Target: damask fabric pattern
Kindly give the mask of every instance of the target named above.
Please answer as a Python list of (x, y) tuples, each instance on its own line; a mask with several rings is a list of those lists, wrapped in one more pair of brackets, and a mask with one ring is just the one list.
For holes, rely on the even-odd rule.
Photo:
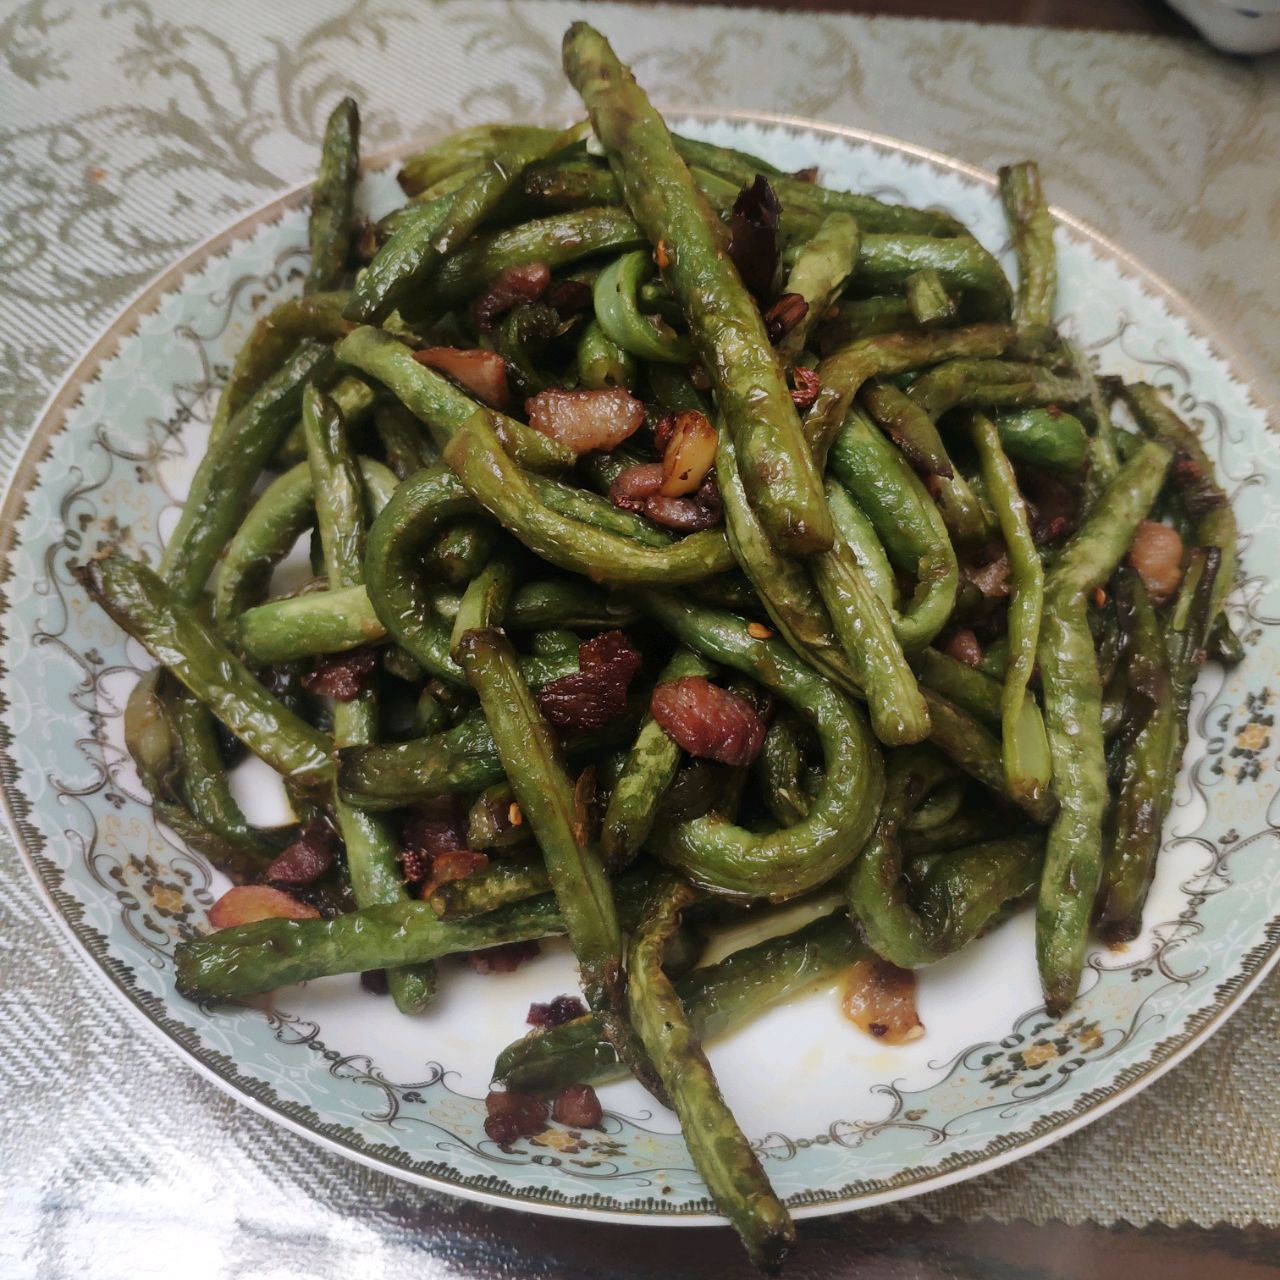
[[(7, 393), (0, 405), (0, 465), (7, 473), (43, 400), (102, 325), (149, 279), (202, 238), (310, 173), (326, 111), (343, 91), (361, 99), (367, 150), (477, 119), (563, 117), (575, 106), (558, 68), (558, 34), (586, 5), (316, 1), (266, 5), (226, 0), (215, 8), (121, 0), (82, 6), (30, 0), (0, 8), (0, 211), (0, 354)], [(1043, 160), (1051, 198), (1106, 231), (1193, 299), (1222, 335), (1279, 382), (1280, 264), (1272, 246), (1280, 229), (1280, 60), (1231, 62), (1187, 42), (949, 24), (612, 5), (592, 11), (663, 105), (755, 108), (869, 127), (988, 166), (1029, 153)], [(442, 1273), (502, 1274), (542, 1258), (548, 1274), (590, 1273), (600, 1258), (562, 1225), (553, 1234), (578, 1261), (550, 1260), (546, 1226), (420, 1192), (320, 1152), (228, 1100), (127, 1019), (34, 904), (19, 861), (6, 840), (0, 867), (1, 1164), (7, 1222), (21, 1225), (0, 1248), (21, 1250), (15, 1274), (109, 1274), (86, 1263), (95, 1240), (129, 1222), (181, 1241), (184, 1254), (235, 1256), (237, 1274), (265, 1274), (279, 1239), (307, 1240), (288, 1261), (290, 1274), (352, 1274), (345, 1257), (376, 1253), (382, 1270), (414, 1256), (423, 1230)], [(1280, 1222), (1280, 1109), (1272, 1087), (1280, 1021), (1280, 982), (1274, 976), (1205, 1050), (1120, 1111), (1027, 1162), (879, 1213), (1109, 1221)]]

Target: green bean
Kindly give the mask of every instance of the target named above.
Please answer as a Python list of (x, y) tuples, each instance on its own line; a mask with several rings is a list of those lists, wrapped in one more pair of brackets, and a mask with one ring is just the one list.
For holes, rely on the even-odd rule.
[(327, 347), (310, 341), (303, 343), (281, 369), (262, 386), (234, 416), (203, 457), (193, 479), (187, 500), (162, 557), (160, 570), (181, 603), (191, 603), (199, 597), (218, 558), (235, 529), (259, 473), (297, 417), (304, 385), (327, 371), (330, 357)]
[(474, 920), (509, 904), (523, 901), (547, 893), (550, 888), (550, 881), (543, 858), (537, 850), (526, 851), (512, 850), (490, 862), (489, 866), (472, 875), (443, 884), (430, 896), (431, 905), (443, 920)]
[[(890, 746), (919, 742), (929, 733), (929, 714), (896, 635), (890, 610), (862, 570), (852, 547), (841, 539), (837, 525), (837, 541), (831, 550), (812, 557), (811, 563), (815, 582), (858, 685), (865, 694), (875, 737)], [(828, 481), (828, 501), (830, 506), (846, 497), (838, 482)]]
[(888, 204), (872, 197), (833, 190), (792, 177), (753, 157), (697, 140), (676, 136), (674, 144), (687, 163), (721, 175), (739, 187), (751, 184), (758, 173), (766, 176), (785, 209), (794, 209), (819, 217), (835, 212), (851, 213), (867, 231), (953, 235), (964, 230), (954, 218), (942, 212)]
[(499, 550), (468, 584), (453, 623), (450, 640), (450, 652), (456, 661), (464, 637), (468, 631), (501, 626), (514, 588), (516, 567), (511, 557)]
[(1042, 720), (1038, 714), (1030, 721), (1025, 714), (1028, 703), (1034, 708), (1034, 697), (1027, 692), (1035, 666), (1044, 593), (1044, 570), (1028, 522), (1027, 510), (1012, 467), (1003, 451), (996, 426), (980, 414), (973, 415), (972, 432), (986, 490), (995, 505), (1009, 561), (1011, 594), (1008, 611), (1009, 658), (1005, 670), (1002, 698), (1002, 749), (1007, 782), (1012, 793), (1035, 795), (1048, 786), (1053, 770)]
[(910, 650), (926, 645), (947, 624), (955, 602), (960, 573), (952, 544), (938, 509), (900, 452), (857, 410), (850, 412), (831, 449), (831, 469), (872, 524), (892, 564), (916, 576), (917, 584), (912, 601), (901, 614), (894, 614), (895, 630), (902, 645)]
[(1034, 892), (1039, 882), (1044, 836), (1035, 833), (979, 843), (945, 854), (928, 871), (915, 897), (918, 916), (926, 922), (940, 952), (950, 955), (998, 924), (1008, 911)]
[(977, 325), (933, 333), (915, 332), (886, 333), (864, 338), (827, 357), (817, 366), (822, 389), (804, 421), (804, 432), (816, 457), (822, 459), (843, 426), (851, 405), (861, 386), (872, 377), (888, 377), (931, 364), (960, 357), (971, 358), (1000, 355), (1014, 338), (1014, 330), (1003, 325)]
[(289, 552), (314, 520), (313, 495), (309, 466), (303, 462), (275, 479), (257, 500), (236, 532), (219, 567), (214, 598), (214, 618), (222, 630), (234, 625), (237, 618), (266, 595), (274, 568)]
[(360, 119), (356, 101), (346, 96), (335, 106), (327, 120), (318, 175), (313, 189), (308, 230), (311, 256), (311, 264), (306, 286), (308, 292), (335, 288), (344, 278), (351, 245), (355, 190), (358, 176)]
[(237, 620), (237, 636), (240, 647), (252, 661), (264, 664), (286, 662), (319, 654), (337, 653), (385, 639), (388, 632), (373, 608), (363, 587), (339, 591), (325, 590), (274, 601), (246, 611)]
[(804, 758), (801, 730), (802, 721), (795, 714), (787, 713), (774, 719), (767, 730), (757, 764), (757, 772), (766, 806), (781, 826), (790, 826), (802, 820), (812, 807), (812, 797), (805, 789), (803, 780)]
[(1164, 479), (1170, 456), (1162, 447), (1148, 441), (1126, 462), (1087, 518), (1059, 554), (1047, 581), (1039, 651), (1041, 680), (1059, 811), (1049, 831), (1036, 919), (1037, 959), (1048, 1010), (1057, 1016), (1074, 1001), (1082, 969), (1090, 918), (1101, 873), (1102, 822), (1107, 796), (1105, 755), (1101, 721), (1101, 681), (1087, 617), (1087, 596), (1109, 578), (1130, 545), (1134, 531), (1152, 505)]
[(485, 415), (505, 447), (509, 448), (521, 465), (536, 470), (549, 470), (573, 465), (573, 451), (526, 425), (480, 406), (442, 375), (415, 360), (411, 351), (387, 332), (366, 326), (356, 329), (338, 344), (334, 351), (339, 361), (358, 369), (384, 384), (430, 431), (438, 447), (443, 448), (459, 426), (477, 412)]
[(408, 157), (403, 163), (396, 179), (407, 196), (414, 197), (453, 174), (505, 156), (514, 150), (552, 146), (559, 135), (557, 130), (527, 125), (484, 124), (453, 132), (427, 148)]
[(329, 739), (302, 720), (269, 693), (165, 582), (155, 572), (115, 551), (77, 568), (76, 573), (82, 585), (118, 624), (143, 646), (222, 721), (247, 747), (283, 775), (305, 786), (322, 786), (333, 779)]
[(908, 275), (904, 283), (904, 292), (912, 317), (921, 327), (928, 328), (950, 323), (956, 317), (957, 309), (955, 301), (949, 296), (939, 273), (934, 268), (926, 268)]
[(906, 297), (891, 294), (857, 299), (843, 299), (836, 304), (834, 318), (824, 322), (818, 333), (820, 355), (828, 356), (857, 341), (876, 336), (910, 330), (918, 324), (913, 311)]
[(553, 897), (547, 896), (518, 902), (472, 920), (442, 920), (428, 901), (408, 900), (361, 909), (329, 919), (288, 920), (276, 918), (220, 930), (214, 934), (180, 943), (175, 952), (176, 986), (189, 999), (240, 999), (257, 993), (336, 974), (426, 964), (447, 955), (562, 934), (566, 925)]
[(851, 915), (858, 920), (869, 946), (881, 957), (902, 968), (917, 968), (935, 961), (945, 954), (940, 939), (911, 903), (902, 877), (903, 859), (899, 830), (911, 811), (927, 791), (949, 775), (948, 763), (933, 750), (913, 748), (892, 753), (887, 763), (886, 795), (872, 836), (849, 872), (846, 890)]
[[(935, 421), (951, 409), (961, 406), (1008, 409), (1080, 403), (1088, 397), (1088, 387), (1080, 380), (1061, 377), (1039, 365), (981, 358), (976, 351), (970, 356), (949, 360), (915, 378), (907, 389), (907, 394)], [(988, 351), (982, 355), (996, 355), (1000, 352)]]
[[(385, 639), (388, 633), (363, 588), (340, 591), (322, 591), (275, 601), (246, 611), (237, 622), (239, 644), (250, 657), (261, 663), (279, 663), (323, 653), (334, 653)], [(609, 628), (628, 625), (637, 615), (633, 607), (611, 600), (589, 585), (570, 582), (529, 583), (515, 591), (506, 623), (516, 630), (558, 625)], [(431, 602), (442, 618), (431, 626), (430, 652), (436, 656), (447, 652), (447, 632), (441, 607), (443, 597), (436, 595)]]
[(954, 468), (941, 438), (929, 417), (900, 390), (889, 383), (873, 383), (863, 387), (860, 399), (868, 414), (884, 429), (915, 469), (931, 477), (930, 486), (948, 529), (956, 541), (974, 542), (986, 539), (994, 530), (990, 517), (962, 474)]
[(422, 552), (443, 525), (456, 519), (475, 516), (479, 511), (457, 478), (440, 463), (419, 473), (401, 485), (369, 530), (365, 569), (367, 596), (387, 632), (423, 669), (447, 681), (458, 682), (459, 670), (449, 655), (447, 630), (436, 612), (419, 566)]
[(1040, 341), (1046, 340), (1051, 331), (1057, 282), (1056, 261), (1053, 239), (1053, 221), (1043, 195), (1038, 166), (1032, 161), (1002, 167), (999, 171), (1000, 191), (1018, 263), (1018, 281), (1015, 316), (1018, 328)]
[(522, 189), (525, 196), (535, 204), (559, 210), (574, 210), (594, 206), (619, 205), (622, 200), (620, 187), (609, 169), (591, 160), (559, 161), (550, 159), (527, 166), (523, 176)]
[(621, 935), (611, 889), (596, 847), (588, 839), (582, 801), (562, 763), (557, 741), (520, 673), (514, 649), (502, 634), (489, 629), (468, 631), (462, 638), (458, 658), (481, 704), (502, 764), (532, 832), (542, 850), (551, 884), (578, 964), (584, 995), (621, 1057), (661, 1099), (663, 1090), (626, 1020), (624, 1005)]
[[(367, 522), (364, 484), (347, 440), (345, 424), (336, 404), (314, 388), (308, 388), (303, 400), (303, 421), (315, 498), (317, 526), (324, 551), (324, 568), (334, 590), (355, 587), (362, 584)], [(353, 807), (337, 796), (334, 808), (346, 851), (346, 867), (357, 907), (367, 907), (407, 900), (396, 838), (391, 825), (384, 819)], [(368, 686), (347, 701), (335, 701), (332, 710), (334, 747), (341, 748), (370, 745), (377, 733), (378, 703), (376, 687)], [(431, 964), (392, 968), (387, 974), (389, 989), (399, 1011), (417, 1013), (433, 1000), (437, 976)]]
[[(524, 842), (527, 836), (514, 794), (508, 782), (504, 781), (485, 788), (474, 801), (468, 811), (467, 824), (467, 847), (474, 850), (503, 849)], [(513, 824), (510, 820), (515, 809), (520, 825)]]
[(826, 216), (814, 236), (801, 247), (786, 281), (784, 292), (797, 294), (806, 300), (807, 309), (800, 321), (784, 335), (778, 346), (779, 355), (787, 363), (794, 363), (806, 346), (815, 327), (838, 298), (853, 273), (858, 258), (861, 236), (858, 222), (847, 212), (834, 212)]
[(968, 808), (948, 823), (936, 829), (922, 831), (904, 827), (901, 838), (904, 856), (909, 859), (942, 853), (949, 853), (968, 845), (1019, 834), (1030, 834), (1033, 830), (1015, 811), (1001, 807)]
[(1166, 771), (1178, 764), (1173, 754), (1177, 736), (1176, 709), (1164, 641), (1153, 608), (1139, 576), (1123, 565), (1116, 575), (1113, 593), (1121, 625), (1127, 634), (1126, 675), (1132, 695), (1143, 700), (1146, 716), (1125, 747), (1118, 790), (1106, 822), (1106, 846), (1099, 898), (1100, 930), (1108, 942), (1129, 941), (1140, 931), (1142, 905), (1154, 868), (1165, 817)]
[(637, 365), (632, 355), (609, 338), (596, 320), (592, 320), (585, 326), (579, 339), (576, 354), (576, 366), (580, 386), (590, 389), (603, 389), (611, 387), (634, 388), (637, 378)]
[(647, 547), (622, 536), (561, 515), (546, 503), (550, 488), (537, 489), (534, 478), (524, 475), (504, 451), (484, 416), (477, 414), (455, 434), (443, 455), (476, 501), (528, 548), (558, 567), (581, 573), (595, 581), (622, 584), (651, 583), (678, 584), (698, 581), (733, 568), (734, 559), (722, 532), (710, 530), (689, 535), (664, 547)]
[(441, 528), (423, 554), (419, 569), (428, 578), (452, 586), (463, 586), (482, 570), (496, 547), (500, 532), (492, 522), (482, 517), (463, 517)]
[(996, 259), (969, 235), (946, 238), (898, 233), (885, 235), (869, 234), (864, 237), (857, 267), (858, 285), (875, 294), (903, 285), (908, 278), (922, 270), (933, 270), (945, 289), (962, 295), (961, 311), (978, 320), (1000, 323), (1009, 319), (1011, 295), (1010, 286)]
[(1191, 465), (1174, 468), (1174, 479), (1192, 523), (1193, 535), (1198, 545), (1218, 547), (1221, 559), (1213, 590), (1213, 616), (1217, 615), (1234, 584), (1238, 566), (1236, 520), (1225, 491), (1218, 484), (1213, 463), (1194, 430), (1168, 407), (1157, 390), (1146, 383), (1125, 384), (1122, 394), (1124, 402), (1145, 434), (1164, 445), (1179, 460), (1185, 459)]
[(1078, 344), (1065, 340), (1061, 345), (1074, 375), (1083, 385), (1085, 392), (1079, 403), (1080, 413), (1093, 432), (1088, 444), (1089, 469), (1085, 479), (1085, 508), (1091, 507), (1101, 491), (1113, 478), (1120, 465), (1116, 445), (1116, 433), (1107, 398), (1103, 393), (1090, 362)]
[(1246, 653), (1243, 643), (1232, 627), (1224, 612), (1219, 612), (1213, 620), (1209, 637), (1209, 653), (1214, 660), (1227, 667), (1235, 666), (1244, 660)]
[[(975, 717), (922, 681), (922, 688), (930, 718), (930, 742), (962, 769), (998, 797), (1016, 804), (1034, 821), (1042, 824), (1051, 820), (1057, 808), (1056, 797), (1047, 787), (1033, 794), (1024, 792), (1014, 795), (1007, 784), (1003, 766), (1001, 744)], [(1033, 711), (1023, 711), (1028, 717)]]
[(303, 340), (311, 338), (332, 342), (343, 336), (352, 327), (340, 314), (350, 294), (344, 291), (314, 293), (286, 300), (257, 320), (249, 336), (240, 349), (216, 407), (210, 430), (210, 443), (218, 439), (230, 420), (283, 364)]
[(967, 789), (967, 780), (957, 774), (949, 778), (943, 778), (925, 794), (905, 819), (902, 825), (903, 832), (915, 832), (932, 830), (950, 823), (958, 814), (963, 805)]
[(775, 549), (749, 501), (739, 471), (735, 446), (726, 433), (721, 435), (715, 463), (720, 495), (724, 507), (726, 535), (738, 564), (743, 568), (770, 617), (791, 647), (813, 666), (849, 692), (859, 692), (857, 681), (835, 634), (833, 624), (805, 565)]
[[(791, 933), (779, 935), (738, 950), (714, 964), (700, 967), (676, 982), (675, 989), (698, 1038), (708, 1041), (827, 980), (868, 953), (843, 912), (818, 918)], [(573, 1082), (604, 1084), (624, 1074), (614, 1051), (591, 1015), (515, 1040), (497, 1056), (493, 1078), (515, 1090), (553, 1093)]]
[(1051, 406), (1047, 408), (1032, 408), (999, 414), (994, 421), (1000, 445), (1009, 456), (1049, 470), (1080, 474), (1084, 469), (1091, 453), (1089, 437), (1078, 418)]
[(661, 964), (666, 947), (680, 926), (682, 912), (697, 896), (695, 889), (673, 878), (658, 885), (631, 943), (628, 958), (629, 979), (628, 1006), (630, 1017), (669, 1094), (693, 1161), (717, 1204), (741, 1236), (753, 1263), (765, 1270), (777, 1270), (794, 1241), (794, 1227), (787, 1212), (770, 1185), (756, 1155), (725, 1104), (692, 1022)]
[(728, 256), (725, 232), (680, 158), (663, 121), (602, 36), (580, 22), (565, 35), (564, 68), (586, 104), (594, 128), (621, 183), (628, 204), (652, 245), (662, 245), (664, 277), (685, 311), (692, 337), (715, 386), (720, 410), (740, 456), (740, 469), (749, 498), (777, 547), (804, 554), (830, 547), (832, 531), (817, 468), (805, 444), (797, 413), (759, 311)]
[[(628, 753), (626, 762), (610, 796), (601, 827), (601, 847), (607, 868), (614, 873), (629, 864), (647, 839), (658, 816), (658, 810), (675, 777), (681, 754), (680, 748), (647, 713)], [(659, 676), (658, 684), (696, 675), (710, 676), (713, 671), (699, 656), (682, 647), (673, 657)]]
[(678, 334), (658, 316), (640, 312), (637, 296), (638, 285), (655, 271), (650, 252), (640, 250), (620, 255), (601, 272), (595, 283), (593, 293), (596, 320), (607, 337), (619, 347), (634, 356), (660, 363), (690, 364), (695, 356), (689, 339)]
[(533, 482), (538, 498), (551, 512), (601, 531), (614, 534), (645, 547), (662, 549), (671, 547), (677, 541), (670, 532), (638, 515), (615, 506), (608, 498), (577, 486), (548, 479), (540, 479)]
[(374, 417), (376, 430), (389, 468), (401, 480), (438, 459), (438, 451), (434, 444), (424, 433), (416, 418), (399, 402), (379, 405)]
[(513, 141), (507, 150), (482, 162), (476, 174), (453, 194), (446, 209), (436, 218), (407, 222), (398, 228), (358, 279), (350, 302), (344, 312), (348, 319), (365, 324), (380, 322), (430, 280), (443, 261), (465, 242), (511, 192), (526, 165), (557, 148), (561, 140), (532, 137), (522, 141)]
[(156, 819), (173, 829), (184, 841), (207, 857), (213, 866), (238, 884), (258, 879), (279, 849), (278, 844), (248, 824), (229, 790), (213, 724), (207, 714), (191, 715), (192, 708), (203, 711), (160, 667), (145, 673), (130, 694), (124, 712), (124, 741), (145, 787), (152, 797)]
[(431, 283), (430, 302), (434, 310), (444, 311), (461, 305), (480, 291), (503, 269), (542, 261), (554, 272), (587, 258), (642, 248), (646, 239), (633, 218), (624, 209), (605, 207), (576, 210), (530, 221), (477, 237), (446, 260)]
[(849, 700), (794, 656), (788, 645), (776, 639), (753, 639), (742, 620), (663, 593), (650, 591), (642, 597), (645, 609), (688, 647), (751, 678), (791, 704), (816, 728), (826, 766), (809, 814), (801, 823), (774, 833), (755, 834), (724, 820), (704, 818), (669, 825), (661, 824), (650, 843), (656, 854), (696, 883), (724, 896), (782, 901), (826, 882), (854, 858), (871, 831), (882, 788), (881, 766), (863, 716)]

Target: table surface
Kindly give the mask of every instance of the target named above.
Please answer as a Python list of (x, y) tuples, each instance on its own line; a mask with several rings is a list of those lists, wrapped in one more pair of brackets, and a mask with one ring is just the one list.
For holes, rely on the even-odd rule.
[[(321, 1152), (220, 1094), (118, 1009), (34, 903), (8, 841), (0, 851), (0, 1033), (10, 1041), (0, 1053), (0, 1276), (140, 1280), (175, 1274), (205, 1280), (416, 1274), (429, 1277), (749, 1275), (727, 1231), (623, 1228), (518, 1215), (416, 1190)], [(1269, 338), (1280, 319), (1275, 227), (1280, 226), (1280, 179), (1260, 156), (1280, 154), (1280, 62), (1224, 59), (1184, 40), (1191, 29), (1156, 0), (778, 0), (787, 23), (826, 22), (831, 13), (970, 19), (1035, 27), (1036, 31), (884, 21), (838, 29), (864, 57), (841, 85), (797, 84), (802, 60), (770, 18), (754, 21), (778, 40), (778, 84), (695, 83), (683, 100), (727, 101), (876, 127), (985, 165), (1020, 150), (1055, 149), (1051, 195), (1139, 250), (1206, 310), (1273, 380), (1280, 360)], [(1274, 974), (1242, 1013), (1189, 1062), (1119, 1111), (1043, 1153), (940, 1197), (802, 1225), (791, 1280), (837, 1277), (1124, 1277), (1280, 1276), (1280, 1140), (1272, 1111), (1250, 1107), (1250, 1096), (1270, 1096), (1280, 1027), (1280, 984)], [(95, 135), (95, 122), (135, 94), (181, 124), (196, 155), (206, 123), (189, 84), (202, 84), (240, 131), (217, 137), (229, 187), (169, 245), (118, 244), (118, 261), (94, 261), (94, 300), (49, 311), (34, 325), (12, 286), (0, 301), (0, 365), (19, 372), (0, 412), (5, 461), (56, 379), (120, 302), (185, 247), (306, 172), (315, 141), (289, 112), (298, 67), (282, 51), (304, 31), (310, 56), (361, 7), (353, 0), (225, 1), (197, 18), (222, 42), (222, 54), (188, 36), (189, 7), (176, 0), (73, 8), (28, 0), (0, 6), (0, 43), (11, 79), (0, 81), (0, 150), (17, 176), (0, 190), (3, 226), (40, 222), (23, 203), (24, 179), (113, 154), (112, 134)], [(1055, 134), (1058, 104), (1037, 102), (1032, 80), (1015, 80), (999, 120), (971, 119), (953, 84), (986, 87), (995, 63), (1060, 82), (1091, 75), (1110, 97), (1139, 88), (1147, 156), (1125, 156), (1128, 141)], [(719, 5), (697, 15), (600, 9), (600, 23), (660, 69), (662, 45), (687, 46), (694, 66), (705, 23), (732, 25)], [(421, 108), (430, 74), (403, 67), (386, 81), (416, 104), (383, 133), (466, 118)], [(542, 3), (511, 11), (535, 41), (586, 6)], [(132, 40), (165, 43), (171, 58), (157, 76), (132, 75), (118, 54)], [(952, 79), (935, 101), (894, 96), (901, 66), (922, 81)], [(343, 48), (358, 89), (379, 96), (370, 50)], [(1055, 1207), (1084, 1189), (1093, 1221), (1054, 1222)], [(1171, 1122), (1165, 1099), (1179, 1089), (1208, 1125)], [(1188, 1204), (1171, 1170), (1191, 1164), (1204, 1176), (1197, 1203)], [(512, 89), (502, 115), (559, 105)], [(470, 19), (480, 5), (445, 6), (438, 41), (450, 41), (448, 16)], [(395, 0), (371, 0), (361, 16), (403, 14)], [(1092, 28), (1161, 38), (1044, 32), (1039, 28)], [(1007, 1204), (1035, 1204), (1035, 1222), (1008, 1220)], [(198, 60), (224, 58), (236, 73), (220, 79)], [(1168, 219), (1163, 204), (1197, 209), (1190, 223)], [(280, 102), (261, 99), (274, 75)], [(114, 223), (92, 224), (109, 241)]]

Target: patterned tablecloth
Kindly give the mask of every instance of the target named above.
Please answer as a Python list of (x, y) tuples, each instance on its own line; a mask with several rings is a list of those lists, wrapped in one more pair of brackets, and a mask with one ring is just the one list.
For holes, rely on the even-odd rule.
[[(586, 4), (319, 0), (194, 6), (175, 0), (25, 0), (0, 4), (0, 369), (0, 466), (7, 472), (44, 400), (101, 326), (151, 277), (202, 238), (311, 172), (327, 108), (344, 91), (360, 98), (368, 147), (479, 119), (560, 117), (573, 105), (558, 66), (559, 33)], [(0, 865), (0, 1275), (48, 1277), (376, 1276), (409, 1264), (425, 1275), (669, 1273), (720, 1255), (720, 1234), (660, 1232), (649, 1249), (622, 1229), (547, 1222), (420, 1192), (318, 1151), (226, 1098), (128, 1018), (45, 916), (6, 837)], [(752, 108), (872, 128), (988, 167), (1025, 154), (1041, 159), (1052, 200), (1098, 225), (1189, 297), (1263, 384), (1280, 382), (1280, 60), (1230, 61), (1188, 41), (727, 9), (607, 5), (592, 12), (663, 106)], [(1203, 1050), (1122, 1109), (1039, 1155), (982, 1178), (877, 1213), (1045, 1220), (1280, 1224), (1280, 1104), (1273, 1085), (1280, 1031), (1280, 975), (1275, 975)], [(820, 1246), (801, 1256), (793, 1275), (826, 1274), (841, 1240), (839, 1222), (807, 1227)]]

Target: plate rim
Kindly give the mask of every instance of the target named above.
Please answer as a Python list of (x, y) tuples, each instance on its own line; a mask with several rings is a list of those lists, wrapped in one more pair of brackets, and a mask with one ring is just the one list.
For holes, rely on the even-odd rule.
[[(45, 908), (69, 943), (77, 961), (116, 993), (149, 1034), (177, 1050), (179, 1060), (256, 1113), (325, 1149), (408, 1183), (498, 1207), (567, 1219), (658, 1227), (727, 1225), (724, 1217), (709, 1211), (668, 1212), (576, 1205), (487, 1189), (405, 1167), (316, 1128), (258, 1096), (251, 1085), (214, 1067), (168, 1023), (189, 1031), (176, 1019), (152, 1015), (145, 1006), (158, 1000), (121, 982), (117, 969), (129, 967), (96, 949), (57, 902), (62, 891), (47, 881), (38, 862), (43, 858), (59, 876), (62, 870), (42, 853), (43, 840), (26, 819), (27, 799), (19, 791), (7, 743), (0, 743), (0, 808), (5, 826)], [(37, 472), (68, 417), (101, 369), (165, 298), (214, 257), (301, 204), (313, 183), (304, 180), (278, 193), (203, 239), (138, 290), (109, 318), (51, 391), (23, 440), (0, 502), (0, 595), (10, 580), (17, 531)], [(1229, 994), (1191, 1016), (1204, 1018), (1197, 1027), (1155, 1044), (1142, 1073), (1008, 1149), (978, 1152), (951, 1169), (940, 1169), (878, 1190), (789, 1207), (795, 1219), (832, 1216), (925, 1194), (999, 1169), (1043, 1149), (1101, 1118), (1188, 1058), (1235, 1013), (1280, 960), (1280, 916), (1267, 925), (1263, 941), (1243, 955)], [(1052, 203), (1053, 217), (1117, 264), (1124, 273), (1164, 300), (1208, 350), (1233, 373), (1270, 433), (1280, 434), (1274, 381), (1219, 333), (1198, 306), (1157, 273), (1087, 221)], [(998, 181), (992, 172), (939, 151), (874, 131), (779, 113), (667, 106), (663, 112), (670, 118), (740, 121), (865, 144), (914, 158), (994, 188)], [(382, 169), (440, 132), (434, 130), (383, 148), (362, 160), (362, 173)], [(11, 673), (0, 669), (0, 699), (7, 705)], [(1153, 1062), (1170, 1039), (1180, 1041)]]

